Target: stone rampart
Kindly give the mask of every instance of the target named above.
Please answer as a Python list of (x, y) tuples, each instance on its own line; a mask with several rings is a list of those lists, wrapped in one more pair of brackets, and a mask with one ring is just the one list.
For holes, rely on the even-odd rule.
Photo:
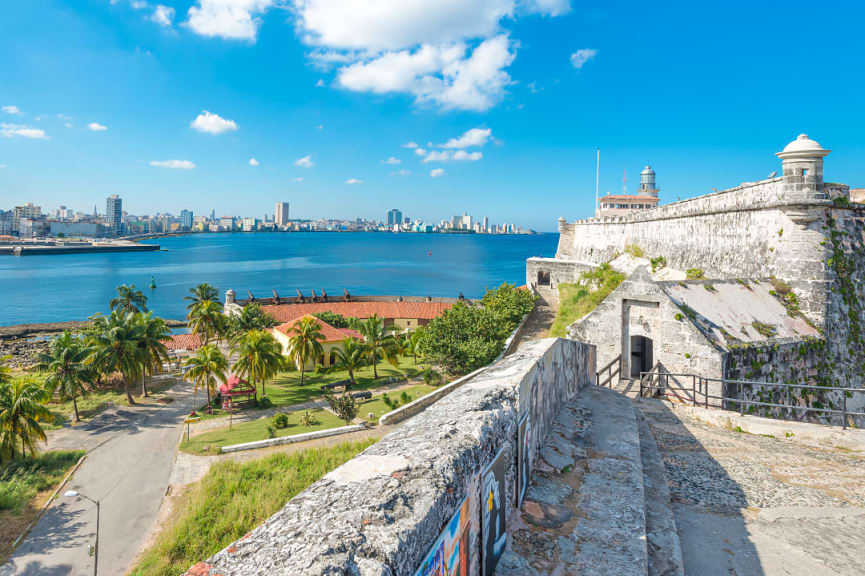
[(531, 463), (560, 408), (594, 380), (595, 347), (565, 339), (548, 339), (526, 344), (388, 435), (354, 459), (335, 470), (287, 503), (284, 508), (247, 536), (209, 559), (206, 566), (197, 565), (196, 572), (225, 575), (280, 574), (309, 575), (336, 574), (413, 576), (444, 529), (459, 512), (466, 528), (460, 528), (460, 557), (465, 550), (470, 575), (481, 574), (481, 481), (488, 466), (495, 462), (501, 463), (505, 517), (511, 514), (516, 503), (519, 448), (517, 435), (522, 417), (528, 417), (527, 461)]

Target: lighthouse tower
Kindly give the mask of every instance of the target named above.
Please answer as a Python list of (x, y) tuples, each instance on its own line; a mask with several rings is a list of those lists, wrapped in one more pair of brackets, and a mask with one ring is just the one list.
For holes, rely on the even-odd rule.
[(650, 196), (658, 199), (659, 191), (656, 185), (655, 176), (657, 176), (649, 164), (641, 171), (640, 180), (640, 185), (638, 191), (638, 195), (643, 196)]

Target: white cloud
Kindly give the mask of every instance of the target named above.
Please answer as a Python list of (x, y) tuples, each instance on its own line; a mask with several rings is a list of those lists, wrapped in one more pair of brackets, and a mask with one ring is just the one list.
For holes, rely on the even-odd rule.
[(467, 131), (458, 138), (452, 138), (440, 147), (451, 149), (459, 149), (471, 147), (480, 147), (485, 145), (491, 136), (491, 129), (474, 128)]
[(238, 126), (234, 121), (222, 118), (218, 115), (205, 110), (200, 114), (190, 123), (190, 127), (197, 131), (217, 135), (225, 132), (237, 130)]
[(157, 161), (150, 161), (150, 165), (155, 167), (175, 169), (190, 170), (195, 168), (197, 166), (191, 161), (187, 160), (171, 159), (173, 160)]
[(363, 182), (364, 181), (355, 178), (351, 178), (347, 180), (344, 183), (349, 185), (362, 184)]
[(21, 115), (22, 113), (20, 109), (17, 106), (13, 105), (7, 105), (2, 107), (2, 111), (8, 114), (17, 115)]
[(415, 154), (419, 156), (424, 156), (427, 154), (427, 150), (424, 149), (417, 146), (414, 150)]
[(303, 177), (298, 177), (290, 179), (291, 182), (301, 182), (304, 180)]
[(130, 5), (133, 9), (138, 10), (146, 9), (149, 5), (145, 0), (131, 0)]
[(403, 162), (399, 159), (395, 157), (391, 156), (385, 160), (380, 161), (384, 164), (393, 165), (397, 165)]
[(274, 0), (198, 0), (196, 5), (189, 7), (187, 25), (196, 33), (203, 36), (237, 40), (246, 40), (252, 43), (256, 42), (258, 29), (261, 23), (261, 16), (274, 4)]
[(46, 139), (47, 137), (46, 133), (40, 129), (28, 126), (9, 123), (0, 123), (0, 137), (9, 138), (19, 137), (33, 139)]
[(322, 131), (324, 128), (324, 124), (320, 124), (317, 126), (317, 130), (319, 131)]
[(390, 172), (391, 177), (392, 176), (407, 176), (411, 174), (411, 171), (406, 169), (399, 169), (401, 170)]
[(432, 169), (430, 172), (430, 177), (434, 178), (438, 178), (443, 176), (445, 173), (444, 169), (440, 168), (436, 168), (438, 169)]
[(325, 83), (323, 79), (319, 79), (316, 83), (315, 86), (318, 87), (324, 87), (325, 85)]
[(250, 158), (248, 162), (250, 166), (256, 167), (259, 166), (260, 163), (254, 158)]
[(295, 160), (294, 165), (299, 167), (306, 168), (310, 168), (314, 166), (314, 162), (311, 159), (310, 155)]
[(469, 153), (464, 150), (458, 150), (454, 151), (446, 150), (440, 151), (431, 151), (422, 159), (422, 163), (437, 162), (464, 161), (472, 162), (481, 160), (483, 156), (481, 152), (473, 152)]
[(157, 5), (154, 10), (150, 18), (154, 22), (162, 26), (167, 27), (171, 27), (175, 16), (175, 10), (173, 7), (162, 5)]
[(88, 129), (92, 131), (105, 131), (109, 129), (104, 125), (100, 124), (96, 122), (93, 122), (88, 124)]
[(586, 48), (585, 49), (581, 49), (571, 54), (570, 59), (571, 64), (577, 69), (581, 69), (587, 62), (596, 56), (598, 50)]
[(410, 141), (402, 145), (402, 147), (411, 149), (418, 148), (418, 144), (414, 141)]
[(309, 57), (321, 68), (337, 67), (337, 85), (348, 90), (381, 94), (409, 94), (417, 104), (438, 106), (443, 109), (487, 110), (501, 100), (511, 79), (504, 69), (514, 60), (516, 46), (501, 25), (524, 14), (533, 13), (555, 16), (570, 10), (570, 0), (381, 0), (293, 0), (297, 29), (302, 41), (313, 48)]

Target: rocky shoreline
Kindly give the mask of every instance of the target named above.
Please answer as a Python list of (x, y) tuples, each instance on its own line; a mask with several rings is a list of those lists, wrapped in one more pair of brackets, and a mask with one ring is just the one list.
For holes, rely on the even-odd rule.
[[(6, 364), (14, 369), (32, 369), (38, 362), (39, 356), (47, 351), (50, 338), (66, 330), (75, 331), (85, 329), (91, 324), (90, 320), (34, 324), (22, 324), (10, 326), (0, 326), (0, 358), (9, 356)], [(171, 329), (186, 326), (186, 321), (166, 319), (166, 323)]]

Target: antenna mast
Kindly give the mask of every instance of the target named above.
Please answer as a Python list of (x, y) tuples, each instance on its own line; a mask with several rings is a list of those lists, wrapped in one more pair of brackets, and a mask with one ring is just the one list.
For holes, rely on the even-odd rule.
[(596, 171), (596, 188), (595, 217), (597, 218), (599, 215), (599, 168), (600, 148), (597, 148)]

